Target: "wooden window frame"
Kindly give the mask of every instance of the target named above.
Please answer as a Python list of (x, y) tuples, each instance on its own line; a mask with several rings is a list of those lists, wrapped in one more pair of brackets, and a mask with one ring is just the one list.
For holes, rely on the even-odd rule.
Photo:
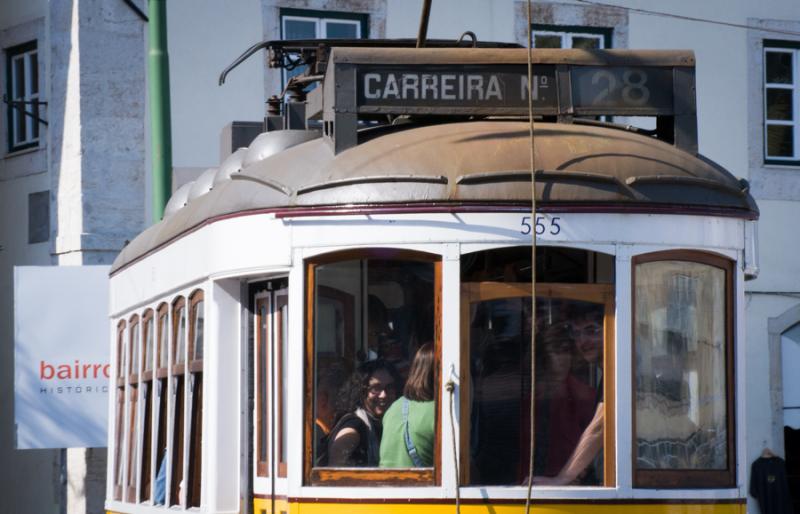
[[(151, 463), (151, 484), (155, 484), (158, 473), (158, 464), (162, 451), (162, 447), (166, 449), (166, 455), (168, 455), (168, 414), (169, 416), (167, 401), (168, 396), (170, 332), (169, 317), (170, 307), (166, 302), (162, 302), (155, 311), (154, 358), (154, 368), (151, 393), (152, 405), (152, 434), (154, 447), (154, 457)], [(160, 367), (163, 347), (167, 355), (167, 366)], [(154, 495), (150, 495), (154, 504), (155, 500)]]
[(289, 370), (283, 367), (283, 344), (288, 341), (278, 336), (288, 337), (288, 327), (284, 327), (281, 311), (284, 307), (288, 307), (288, 291), (280, 295), (276, 294), (284, 289), (273, 292), (275, 322), (273, 326), (275, 334), (274, 338), (275, 348), (275, 379), (276, 409), (275, 413), (276, 427), (274, 431), (276, 436), (276, 452), (275, 459), (277, 466), (277, 477), (282, 478), (287, 478), (287, 461), (283, 459), (286, 441), (288, 435), (283, 429), (283, 424), (286, 416), (285, 407), (283, 403), (283, 393), (286, 386), (283, 373)]
[[(45, 102), (39, 102), (42, 94), (38, 83), (34, 84), (30, 63), (31, 57), (36, 55), (36, 68), (40, 67), (37, 39), (9, 48), (5, 49), (6, 59), (6, 94), (9, 102), (16, 101), (27, 102), (19, 107), (13, 107), (10, 103), (6, 104), (7, 114), (7, 136), (8, 140), (7, 153), (14, 153), (39, 146), (42, 135), (39, 117), (42, 111), (41, 107)], [(15, 96), (14, 78), (16, 79), (14, 61), (22, 58), (23, 64), (23, 90), (21, 96)], [(25, 120), (25, 134), (18, 134), (16, 122), (20, 118)], [(36, 69), (35, 77), (40, 77), (39, 69)], [(32, 91), (35, 84), (36, 93)]]
[[(156, 339), (155, 314), (153, 309), (147, 309), (142, 316), (142, 330), (141, 361), (142, 367), (140, 389), (142, 396), (142, 445), (140, 473), (140, 484), (138, 502), (152, 501), (152, 486), (153, 482), (152, 465), (152, 450), (153, 412), (154, 358)], [(147, 359), (148, 338), (150, 347), (151, 358)], [(147, 370), (149, 360), (150, 370)]]
[[(267, 290), (266, 294), (262, 293), (257, 294), (254, 299), (255, 309), (255, 372), (257, 397), (256, 416), (256, 441), (255, 448), (256, 472), (258, 477), (269, 477), (270, 448), (271, 432), (269, 422), (270, 394), (272, 390), (269, 379), (271, 362), (269, 348), (271, 325), (272, 292)], [(262, 430), (266, 430), (265, 437), (265, 448), (262, 448), (261, 437)], [(261, 308), (262, 304), (266, 304), (266, 313), (262, 321)], [(262, 340), (262, 323), (266, 325), (264, 332), (264, 340)], [(261, 373), (261, 362), (264, 358), (264, 374)], [(262, 449), (266, 460), (261, 460)], [(264, 395), (260, 394), (263, 383)]]
[[(735, 318), (734, 292), (735, 282), (734, 276), (735, 262), (723, 256), (695, 250), (670, 250), (637, 255), (631, 259), (631, 380), (632, 402), (631, 464), (634, 488), (680, 488), (689, 489), (712, 488), (735, 488), (736, 484), (735, 378), (734, 374), (735, 366), (734, 324)], [(637, 324), (636, 301), (636, 269), (641, 263), (678, 261), (705, 264), (725, 271), (725, 325), (726, 329), (725, 344), (726, 407), (727, 451), (727, 470), (672, 469), (638, 469), (636, 465), (637, 454), (636, 405), (636, 328)]]
[[(190, 409), (186, 412), (189, 431), (187, 476), (185, 481), (186, 501), (186, 508), (200, 507), (202, 498), (202, 445), (203, 419), (203, 357), (205, 353), (206, 333), (204, 291), (196, 290), (189, 297), (187, 356), (187, 365), (189, 372), (187, 384), (190, 388), (190, 396), (187, 405)], [(204, 323), (201, 344), (203, 345), (201, 358), (196, 358), (195, 353), (196, 323), (202, 308)]]
[[(603, 386), (604, 417), (603, 422), (603, 483), (601, 487), (614, 487), (616, 483), (616, 403), (615, 367), (616, 357), (615, 312), (615, 284), (595, 283), (542, 283), (536, 283), (536, 295), (540, 297), (572, 300), (604, 304)], [(470, 299), (475, 298), (484, 301), (509, 297), (510, 292), (519, 297), (531, 297), (531, 284), (519, 282), (486, 282), (462, 282), (460, 288), (461, 294), (460, 317), (461, 329), (460, 360), (461, 377), (459, 390), (469, 392), (471, 385), (470, 367), (469, 312)], [(460, 423), (460, 453), (459, 472), (463, 484), (469, 484), (471, 431), (469, 423)], [(470, 419), (471, 408), (469, 395), (460, 394), (460, 419)], [(468, 487), (481, 487), (481, 484), (472, 484)], [(520, 484), (505, 484), (511, 486)], [(563, 486), (572, 488), (577, 486)]]
[(126, 350), (125, 341), (127, 324), (125, 320), (120, 320), (117, 325), (116, 340), (116, 362), (117, 366), (116, 373), (116, 381), (115, 394), (117, 395), (115, 403), (115, 437), (114, 460), (114, 481), (113, 496), (115, 500), (121, 501), (123, 488), (124, 478), (122, 458), (123, 456), (122, 450), (124, 446), (125, 404), (125, 354)]
[[(179, 341), (181, 319), (180, 312), (184, 308), (184, 320), (189, 320), (186, 311), (186, 300), (182, 295), (172, 301), (171, 310), (172, 316), (170, 350), (172, 357), (169, 361), (170, 369), (170, 380), (175, 382), (171, 390), (174, 399), (170, 411), (172, 426), (170, 456), (170, 463), (169, 482), (166, 486), (167, 494), (165, 505), (169, 507), (175, 506), (184, 507), (184, 499), (180, 497), (180, 483), (184, 478), (184, 463), (186, 452), (184, 441), (186, 410), (186, 363), (188, 330), (184, 327), (183, 340)], [(177, 364), (178, 348), (179, 343), (184, 345), (184, 361)]]
[(127, 381), (128, 439), (125, 493), (125, 502), (134, 503), (138, 500), (137, 489), (139, 462), (138, 446), (139, 440), (139, 418), (138, 414), (139, 402), (139, 390), (142, 344), (142, 323), (139, 315), (135, 314), (129, 318), (128, 345), (128, 358)]
[[(441, 336), (442, 292), (442, 255), (402, 249), (375, 247), (377, 248), (346, 250), (305, 259), (306, 318), (305, 337), (304, 432), (303, 476), (305, 485), (338, 486), (437, 486), (441, 484), (442, 424), (441, 416), (443, 392), (442, 375), (442, 340)], [(435, 424), (434, 462), (432, 468), (413, 469), (347, 468), (317, 468), (313, 466), (314, 414), (314, 325), (315, 321), (314, 312), (315, 273), (318, 266), (352, 260), (370, 260), (424, 261), (434, 265), (434, 326), (436, 403)]]
[[(763, 65), (762, 82), (763, 108), (763, 144), (764, 148), (763, 155), (764, 163), (768, 165), (800, 166), (800, 42), (767, 39), (763, 41), (762, 60)], [(788, 85), (767, 82), (767, 53), (784, 53), (792, 55), (792, 67), (793, 83)], [(785, 157), (768, 155), (768, 126), (788, 126), (793, 128), (794, 132), (793, 144), (794, 155)], [(791, 91), (793, 111), (793, 120), (768, 120), (768, 106), (767, 89), (781, 89)]]

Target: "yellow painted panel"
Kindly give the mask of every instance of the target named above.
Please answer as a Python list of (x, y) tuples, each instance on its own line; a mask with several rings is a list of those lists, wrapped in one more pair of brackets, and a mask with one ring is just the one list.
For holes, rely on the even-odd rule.
[[(596, 504), (552, 504), (536, 506), (535, 501), (530, 512), (537, 514), (745, 514), (745, 506), (738, 504), (610, 504), (606, 503)], [(410, 504), (322, 503), (295, 503), (292, 510), (298, 514), (403, 514), (407, 513), (428, 514), (455, 514), (455, 504)], [(518, 514), (524, 512), (524, 505), (518, 504), (511, 505), (498, 503), (489, 505), (478, 504), (461, 505), (461, 514)]]

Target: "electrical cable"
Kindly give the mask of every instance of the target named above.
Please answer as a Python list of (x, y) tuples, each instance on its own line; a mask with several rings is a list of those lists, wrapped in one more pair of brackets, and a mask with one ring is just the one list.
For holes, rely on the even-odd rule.
[(676, 14), (623, 6), (590, 0), (575, 0), (576, 2), (601, 7), (613, 8), (650, 16), (656, 16), (689, 21), (712, 24), (736, 28), (748, 29), (765, 32), (794, 36), (800, 36), (800, 32), (794, 31), (767, 28), (744, 24), (734, 23)]
[(460, 514), (460, 471), (458, 459), (456, 436), (454, 413), (454, 398), (455, 384), (452, 378), (444, 385), (449, 394), (449, 414), (451, 430), (452, 448), (454, 461), (455, 477), (455, 498), (456, 514)]
[[(531, 308), (530, 389), (530, 425), (527, 494), (526, 493), (525, 513), (529, 514), (531, 505), (534, 464), (535, 410), (535, 358), (536, 296), (536, 231), (534, 227), (531, 231)], [(533, 108), (533, 79), (534, 81), (532, 58), (532, 0), (527, 0), (528, 32), (528, 56), (527, 67), (528, 79), (527, 88), (530, 142), (531, 215), (532, 224), (536, 227), (535, 150), (535, 138)]]

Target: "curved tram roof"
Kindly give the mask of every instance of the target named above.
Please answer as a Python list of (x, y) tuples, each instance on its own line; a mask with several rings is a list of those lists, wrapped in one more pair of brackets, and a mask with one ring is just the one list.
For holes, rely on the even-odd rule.
[[(165, 219), (144, 231), (121, 251), (112, 268), (112, 273), (194, 229), (221, 218), (270, 211), (288, 211), (296, 215), (358, 209), (374, 210), (406, 208), (426, 210), (481, 208), (485, 210), (530, 208), (530, 145), (528, 121), (493, 120), (425, 125), (405, 124), (361, 130), (358, 145), (336, 155), (317, 132), (284, 130), (261, 134), (247, 150), (240, 149), (223, 162), (218, 171), (207, 170), (195, 184), (178, 189), (168, 205)], [(758, 216), (756, 204), (748, 193), (747, 185), (719, 166), (652, 137), (614, 127), (563, 123), (536, 123), (537, 208), (589, 212), (656, 212), (724, 215), (752, 219)]]

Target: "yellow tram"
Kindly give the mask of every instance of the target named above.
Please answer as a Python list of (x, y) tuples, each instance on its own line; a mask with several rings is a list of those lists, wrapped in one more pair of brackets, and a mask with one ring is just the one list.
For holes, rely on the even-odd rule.
[[(534, 50), (532, 84), (526, 72), (527, 50), (495, 44), (469, 48), (407, 48), (407, 42), (369, 42), (372, 46), (317, 41), (266, 43), (272, 65), (308, 68), (290, 81), (289, 103), (273, 102), (262, 135), (174, 194), (164, 218), (124, 248), (111, 271), (112, 389), (110, 411), (107, 511), (115, 513), (183, 512), (276, 514), (426, 512), (522, 512), (531, 475), (533, 512), (744, 513), (746, 506), (742, 362), (744, 281), (755, 272), (752, 249), (757, 208), (745, 183), (698, 154), (692, 52)], [(651, 116), (657, 122), (651, 131), (613, 123), (610, 117)], [(528, 94), (533, 104), (536, 172), (531, 174)], [(532, 179), (535, 185), (536, 211), (531, 213)]]

